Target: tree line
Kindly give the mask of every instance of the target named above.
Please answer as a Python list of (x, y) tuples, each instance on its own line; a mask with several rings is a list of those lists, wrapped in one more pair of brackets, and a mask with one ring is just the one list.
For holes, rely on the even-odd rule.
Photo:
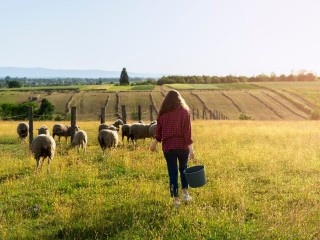
[(17, 103), (5, 103), (0, 105), (0, 115), (3, 120), (23, 120), (28, 119), (28, 108), (32, 106), (35, 110), (36, 109), (34, 113), (35, 115), (35, 119), (38, 120), (52, 120), (53, 118), (54, 109), (54, 105), (46, 99), (42, 99), (42, 100), (39, 107), (36, 105), (39, 105), (35, 102), (29, 101), (31, 102)]
[(278, 76), (275, 74), (267, 75), (263, 74), (256, 76), (249, 77), (245, 76), (235, 76), (231, 75), (225, 76), (167, 76), (160, 78), (157, 82), (158, 85), (169, 84), (177, 83), (182, 84), (186, 83), (191, 84), (208, 84), (225, 83), (248, 82), (274, 82), (278, 81), (282, 82), (301, 81), (317, 81), (320, 79), (316, 75), (310, 72), (301, 71), (297, 74), (293, 74), (287, 75), (282, 74)]
[[(46, 86), (63, 86), (84, 85), (91, 85), (114, 84), (119, 84), (119, 78), (25, 78), (13, 77), (7, 76), (7, 77), (0, 79), (0, 87), (13, 88), (29, 87)], [(155, 84), (156, 80), (151, 78), (143, 78), (135, 77), (130, 79), (130, 85), (140, 85), (144, 83), (149, 84)], [(126, 83), (120, 85), (129, 85), (129, 78)]]
[(21, 87), (44, 86), (59, 86), (82, 85), (99, 85), (104, 84), (129, 85), (140, 85), (147, 84), (158, 85), (178, 83), (181, 84), (187, 83), (188, 84), (208, 84), (225, 83), (248, 82), (292, 82), (297, 81), (301, 82), (306, 81), (316, 81), (320, 80), (314, 73), (302, 70), (296, 74), (285, 75), (285, 74), (278, 75), (274, 74), (269, 75), (263, 74), (249, 77), (245, 76), (235, 76), (231, 75), (223, 76), (205, 76), (207, 75), (199, 76), (195, 75), (191, 76), (183, 76), (177, 75), (165, 76), (157, 80), (152, 78), (129, 78), (125, 67), (123, 69), (119, 78), (59, 78), (45, 79), (41, 78), (37, 79), (32, 78), (11, 78), (9, 75), (0, 81), (0, 87), (17, 88)]

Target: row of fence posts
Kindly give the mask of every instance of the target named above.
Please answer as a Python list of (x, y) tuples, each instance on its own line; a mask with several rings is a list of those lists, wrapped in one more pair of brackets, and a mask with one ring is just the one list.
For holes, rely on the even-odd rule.
[[(203, 109), (202, 119), (228, 119), (227, 117), (220, 112)], [(74, 107), (71, 107), (71, 142), (72, 142), (75, 131), (76, 124), (77, 120), (77, 113), (75, 105)], [(29, 142), (31, 145), (31, 143), (33, 139), (33, 108), (29, 107), (28, 111), (29, 125)], [(127, 124), (127, 116), (126, 109), (125, 105), (121, 105), (121, 109), (122, 121)], [(101, 124), (106, 122), (106, 108), (101, 108), (100, 120)], [(198, 119), (200, 118), (199, 113), (199, 109), (194, 109), (193, 107), (192, 112), (192, 118), (193, 120)], [(141, 121), (142, 119), (142, 110), (141, 105), (138, 105), (138, 120)], [(154, 107), (150, 104), (150, 121), (154, 121), (153, 110), (154, 112)]]
[[(202, 115), (202, 119), (205, 120), (211, 119), (212, 120), (225, 120), (229, 118), (220, 112), (219, 111), (215, 111), (203, 109)], [(195, 118), (200, 119), (199, 109), (194, 109), (193, 107), (192, 112), (192, 119), (194, 120), (197, 119)]]
[[(77, 119), (77, 114), (76, 107), (71, 107), (71, 142), (72, 142), (74, 134), (75, 134), (76, 125)], [(28, 110), (29, 129), (29, 141), (30, 147), (33, 139), (33, 107), (29, 107)]]
[[(207, 120), (209, 119), (224, 120), (228, 119), (228, 117), (221, 113), (221, 112), (203, 109), (202, 119)], [(125, 105), (121, 105), (121, 113), (122, 117), (121, 118), (124, 123), (127, 123), (127, 116), (126, 109)], [(192, 112), (192, 119), (195, 120), (196, 118), (200, 120), (199, 109), (194, 109), (193, 107)], [(100, 114), (101, 123), (105, 123), (105, 116), (106, 110), (105, 108), (101, 108), (101, 116)], [(138, 105), (138, 121), (141, 121), (142, 119), (142, 112), (141, 105)], [(149, 110), (150, 116), (150, 121), (153, 121), (154, 119), (153, 114), (154, 108), (151, 104), (150, 106), (150, 112)]]
[[(126, 124), (127, 123), (127, 119), (126, 106), (125, 105), (121, 105), (121, 117), (122, 121)], [(100, 122), (103, 123), (105, 123), (106, 119), (106, 108), (101, 108), (100, 118)], [(138, 113), (137, 111), (138, 117), (138, 121), (141, 121), (142, 119), (142, 110), (141, 105), (138, 105)], [(149, 114), (150, 112), (150, 121), (153, 121), (154, 119), (153, 113), (154, 109), (154, 108), (151, 104), (149, 108), (150, 109)]]

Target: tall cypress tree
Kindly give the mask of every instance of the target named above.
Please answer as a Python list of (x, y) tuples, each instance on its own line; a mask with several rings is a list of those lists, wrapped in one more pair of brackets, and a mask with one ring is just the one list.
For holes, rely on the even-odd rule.
[(127, 73), (126, 68), (123, 68), (120, 76), (120, 80), (119, 81), (120, 85), (129, 85), (129, 77)]

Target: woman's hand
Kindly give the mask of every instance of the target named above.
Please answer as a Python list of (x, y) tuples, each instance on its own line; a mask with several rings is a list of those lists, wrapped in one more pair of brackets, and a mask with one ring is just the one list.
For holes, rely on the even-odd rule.
[(194, 152), (193, 151), (189, 153), (189, 159), (194, 159)]
[(156, 147), (158, 142), (155, 138), (153, 142), (152, 140), (150, 147), (150, 149), (153, 153), (156, 149)]
[(189, 148), (189, 159), (194, 159), (194, 153), (192, 145), (190, 145)]

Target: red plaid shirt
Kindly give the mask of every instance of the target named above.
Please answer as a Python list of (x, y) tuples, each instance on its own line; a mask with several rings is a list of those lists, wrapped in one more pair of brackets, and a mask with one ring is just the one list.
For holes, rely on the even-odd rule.
[(162, 142), (162, 150), (166, 151), (174, 149), (188, 149), (189, 145), (193, 143), (191, 135), (191, 124), (189, 111), (183, 108), (179, 108), (179, 109), (166, 113), (158, 117), (157, 122), (156, 136), (155, 137), (158, 142)]

